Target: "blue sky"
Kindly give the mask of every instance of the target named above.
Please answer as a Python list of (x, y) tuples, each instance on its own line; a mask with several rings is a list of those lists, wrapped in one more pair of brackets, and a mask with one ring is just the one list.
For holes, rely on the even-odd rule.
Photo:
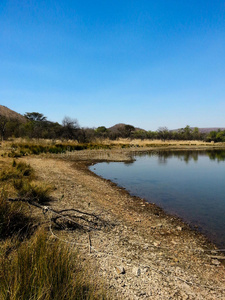
[(41, 0), (37, 1), (27, 0), (1, 0), (0, 5), (0, 103), (22, 114), (33, 111), (43, 113), (49, 120), (60, 122), (66, 116), (77, 118), (81, 127), (97, 127), (102, 125), (109, 127), (117, 123), (126, 123), (149, 130), (155, 130), (162, 125), (171, 129), (183, 127), (187, 125), (201, 127), (225, 127), (225, 1), (189, 0), (153, 0), (91, 0), (86, 1), (68, 0)]

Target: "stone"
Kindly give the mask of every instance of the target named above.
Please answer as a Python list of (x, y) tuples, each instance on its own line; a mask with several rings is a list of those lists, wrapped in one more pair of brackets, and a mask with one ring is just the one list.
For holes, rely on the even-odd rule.
[(212, 262), (213, 265), (220, 265), (221, 264), (220, 261), (216, 260), (218, 259), (213, 259)]
[(141, 274), (141, 269), (138, 267), (134, 267), (133, 270), (132, 270), (134, 275), (136, 276), (140, 276)]
[(125, 270), (124, 267), (120, 266), (116, 266), (115, 268), (116, 272), (118, 275), (123, 274), (125, 274)]
[(157, 241), (152, 244), (156, 247), (159, 247), (161, 243), (158, 241)]

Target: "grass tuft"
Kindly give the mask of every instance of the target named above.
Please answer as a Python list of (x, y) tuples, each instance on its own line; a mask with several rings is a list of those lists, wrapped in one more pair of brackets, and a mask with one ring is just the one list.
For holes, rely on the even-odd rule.
[(23, 179), (24, 177), (30, 180), (34, 177), (34, 172), (30, 165), (27, 164), (22, 162), (17, 163), (14, 159), (12, 165), (12, 166), (6, 169), (2, 170), (1, 174), (0, 175), (0, 181), (5, 181), (19, 179)]
[(57, 241), (49, 239), (46, 230), (40, 229), (31, 240), (23, 243), (16, 252), (12, 253), (7, 259), (1, 258), (0, 261), (0, 299), (15, 300), (29, 300), (27, 299), (54, 300), (99, 299), (107, 299), (103, 293), (98, 293), (95, 285), (91, 284), (86, 281), (85, 274), (80, 265), (77, 256), (71, 253), (70, 249)]
[(23, 236), (24, 234), (28, 232), (29, 227), (31, 223), (31, 219), (28, 217), (27, 212), (27, 206), (23, 203), (18, 202), (14, 202), (12, 203), (7, 201), (7, 193), (3, 191), (2, 192), (0, 196), (0, 240), (2, 240), (15, 235), (19, 236)]
[(51, 188), (52, 187), (44, 183), (34, 182), (29, 183), (31, 182), (21, 179), (19, 179), (14, 181), (14, 187), (17, 191), (17, 192), (19, 198), (24, 198), (28, 200), (34, 200), (41, 204), (47, 203), (51, 200), (50, 196)]

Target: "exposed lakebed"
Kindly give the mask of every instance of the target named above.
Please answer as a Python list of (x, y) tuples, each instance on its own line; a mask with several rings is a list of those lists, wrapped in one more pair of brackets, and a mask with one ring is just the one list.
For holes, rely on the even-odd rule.
[(161, 207), (167, 212), (178, 216), (196, 228), (207, 236), (220, 247), (225, 247), (225, 150), (210, 150), (208, 151), (154, 151), (143, 154), (135, 155), (135, 161), (127, 163), (116, 162), (104, 163), (99, 163), (90, 167), (90, 170), (102, 177), (110, 180), (125, 188), (132, 195), (138, 196), (145, 199), (149, 202), (154, 203)]

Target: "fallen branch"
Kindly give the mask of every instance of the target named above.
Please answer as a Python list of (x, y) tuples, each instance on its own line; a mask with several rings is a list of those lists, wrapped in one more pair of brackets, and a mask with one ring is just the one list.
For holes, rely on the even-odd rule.
[[(66, 227), (72, 229), (77, 229), (95, 230), (99, 229), (103, 226), (104, 227), (106, 226), (106, 222), (97, 216), (93, 214), (81, 211), (73, 208), (69, 209), (60, 210), (58, 211), (48, 206), (40, 205), (37, 201), (39, 200), (38, 199), (16, 198), (8, 198), (8, 201), (13, 202), (24, 202), (36, 207), (42, 210), (45, 215), (48, 212), (52, 213), (54, 216), (51, 217), (51, 221), (53, 221), (57, 226), (62, 227)], [(59, 221), (57, 220), (62, 220), (62, 218), (65, 222), (65, 224), (57, 222)], [(67, 212), (72, 212), (80, 215), (72, 215)], [(64, 214), (66, 211), (67, 213), (68, 214)]]

